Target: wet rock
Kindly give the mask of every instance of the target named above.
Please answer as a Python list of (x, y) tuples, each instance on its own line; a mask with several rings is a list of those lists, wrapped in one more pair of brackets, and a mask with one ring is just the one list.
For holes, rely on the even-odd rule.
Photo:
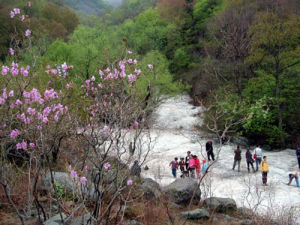
[(147, 179), (142, 179), (142, 182), (140, 186), (141, 191), (144, 193), (144, 197), (148, 200), (155, 198), (156, 199), (160, 198), (161, 194), (161, 189), (158, 183), (152, 179), (150, 178), (145, 178)]
[(232, 143), (236, 145), (243, 146), (245, 147), (249, 145), (249, 140), (247, 138), (239, 136), (234, 137), (232, 139)]
[(206, 220), (210, 218), (210, 216), (209, 212), (205, 209), (197, 209), (193, 210), (184, 212), (182, 212), (178, 215), (187, 219), (206, 219)]
[(233, 211), (237, 209), (236, 203), (233, 199), (227, 198), (212, 197), (204, 200), (204, 205), (210, 209), (217, 212), (221, 212), (220, 213)]
[(245, 219), (246, 220), (242, 220), (240, 224), (241, 225), (254, 225), (255, 224), (253, 220)]
[(86, 215), (76, 217), (65, 222), (67, 223), (64, 224), (69, 225), (83, 225), (87, 224), (90, 219), (92, 219), (90, 214), (84, 214)]
[(195, 193), (193, 201), (198, 202), (199, 202), (201, 196), (201, 192), (197, 182), (197, 180), (190, 178), (186, 177), (188, 178), (180, 179), (176, 179), (174, 182), (163, 188), (163, 191), (169, 199), (177, 204), (188, 204), (192, 198), (194, 192), (195, 190)]

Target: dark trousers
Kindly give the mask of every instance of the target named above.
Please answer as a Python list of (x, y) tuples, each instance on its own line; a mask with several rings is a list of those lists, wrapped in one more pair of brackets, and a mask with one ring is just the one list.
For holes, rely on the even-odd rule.
[(195, 168), (189, 168), (190, 176), (193, 178), (195, 178)]
[(249, 173), (250, 171), (249, 165), (251, 165), (251, 166), (254, 172), (255, 170), (254, 169), (253, 162), (249, 161), (247, 161), (247, 165), (248, 171)]
[(263, 184), (266, 184), (267, 182), (267, 172), (262, 172), (262, 180)]
[(172, 169), (172, 173), (174, 178), (176, 178), (176, 169)]
[(213, 162), (215, 160), (213, 151), (207, 151), (207, 153), (208, 161), (212, 160), (209, 158), (212, 158)]
[(232, 169), (234, 170), (237, 162), (238, 165), (238, 170), (240, 173), (240, 164), (241, 160), (234, 160), (233, 168)]

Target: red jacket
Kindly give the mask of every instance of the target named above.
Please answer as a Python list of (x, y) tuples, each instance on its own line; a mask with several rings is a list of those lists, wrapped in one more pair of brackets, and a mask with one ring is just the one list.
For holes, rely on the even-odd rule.
[(195, 161), (195, 166), (197, 170), (201, 170), (201, 166), (199, 158), (196, 158)]

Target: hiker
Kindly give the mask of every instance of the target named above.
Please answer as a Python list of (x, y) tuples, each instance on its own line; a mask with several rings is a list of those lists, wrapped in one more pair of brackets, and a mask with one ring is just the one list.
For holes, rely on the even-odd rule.
[(133, 166), (131, 168), (131, 175), (137, 176), (140, 177), (141, 172), (141, 168), (138, 163), (138, 160), (135, 160)]
[(201, 170), (203, 176), (206, 172), (208, 167), (205, 159), (203, 159), (202, 162), (202, 169)]
[(259, 146), (258, 144), (254, 150), (254, 158), (256, 162), (256, 171), (258, 171), (258, 168), (261, 163), (262, 159), (262, 150)]
[(190, 160), (189, 158), (189, 163), (188, 168), (190, 175), (192, 178), (195, 178), (195, 167), (196, 169), (195, 158), (194, 160), (193, 156), (192, 154)]
[(209, 138), (206, 144), (206, 149), (208, 160), (209, 161), (210, 161), (210, 157), (211, 157), (213, 161), (215, 160), (213, 150), (213, 145), (211, 140)]
[(186, 155), (185, 160), (186, 170), (188, 170), (189, 160), (191, 157), (191, 153), (189, 150), (187, 153), (187, 157)]
[(299, 170), (300, 168), (300, 147), (298, 147), (296, 151), (296, 157), (297, 155)]
[(184, 177), (185, 173), (185, 163), (184, 158), (180, 158), (179, 165), (179, 166), (181, 173), (181, 177)]
[(200, 179), (201, 177), (201, 166), (199, 158), (198, 159), (197, 155), (194, 155), (193, 158), (195, 161), (195, 167), (197, 178)]
[(235, 156), (234, 154), (234, 161), (232, 170), (234, 170), (237, 162), (238, 164), (238, 172), (240, 172), (240, 167), (241, 157), (241, 153), (240, 146), (238, 145), (236, 150), (234, 152)]
[(289, 173), (289, 180), (288, 184), (289, 186), (294, 178), (295, 178), (296, 184), (298, 188), (299, 186), (299, 177), (298, 172), (299, 171), (295, 170)]
[(224, 135), (222, 135), (221, 138), (222, 145), (224, 145), (227, 141), (227, 137)]
[(171, 166), (172, 170), (172, 174), (175, 179), (176, 177), (176, 172), (178, 168), (178, 164), (179, 166), (178, 162), (178, 158), (176, 156), (173, 161), (171, 161), (169, 165)]
[(251, 154), (250, 149), (248, 146), (247, 149), (245, 156), (246, 156), (246, 159), (248, 171), (249, 173), (250, 171), (249, 165), (251, 165), (253, 172), (255, 172), (253, 164), (254, 161), (252, 157), (252, 152)]
[(262, 174), (262, 179), (263, 185), (267, 185), (267, 175), (269, 171), (269, 169), (267, 161), (267, 157), (265, 156), (263, 156), (263, 160), (260, 165), (260, 169)]

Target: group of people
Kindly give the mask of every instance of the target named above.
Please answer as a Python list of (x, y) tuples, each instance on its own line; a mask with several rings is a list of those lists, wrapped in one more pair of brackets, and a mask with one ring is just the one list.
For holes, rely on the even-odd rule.
[[(262, 150), (259, 145), (257, 145), (253, 152), (254, 153), (253, 157), (249, 147), (247, 149), (245, 154), (247, 165), (248, 172), (250, 172), (250, 165), (254, 173), (255, 172), (258, 171), (259, 167), (262, 175), (262, 181), (263, 185), (267, 185), (267, 178), (269, 170), (269, 166), (267, 161), (267, 157), (262, 155)], [(238, 172), (240, 172), (241, 153), (241, 149), (238, 145), (234, 152), (234, 160), (232, 170), (235, 170), (236, 165), (238, 165)], [(296, 169), (295, 171), (289, 172), (289, 180), (288, 185), (290, 185), (293, 179), (295, 179), (297, 187), (299, 187), (299, 177), (298, 172)], [(254, 169), (254, 164), (253, 166), (254, 161), (256, 164), (256, 169)], [(300, 164), (299, 167), (300, 169)]]
[(178, 163), (178, 157), (175, 157), (173, 161), (170, 162), (170, 165), (172, 169), (172, 174), (175, 179), (177, 176), (177, 170), (180, 169), (181, 173), (180, 177), (184, 178), (185, 177), (190, 177), (195, 178), (196, 176), (199, 180), (201, 178), (204, 173), (205, 175), (205, 173), (207, 169), (207, 164), (205, 159), (202, 160), (202, 167), (200, 161), (200, 160), (197, 155), (193, 155), (189, 150), (187, 153), (187, 155), (184, 159), (183, 156)]
[[(180, 162), (176, 156), (173, 161), (169, 162), (172, 169), (172, 174), (175, 179), (177, 176), (177, 171), (179, 167), (181, 173), (181, 177), (201, 178), (202, 175), (206, 173), (207, 169), (207, 164), (205, 159), (202, 160), (202, 166), (201, 168), (200, 160), (197, 155), (192, 155), (188, 150), (186, 158), (180, 158)], [(267, 185), (268, 174), (269, 172), (269, 167), (266, 156), (263, 156), (262, 150), (258, 144), (253, 151), (253, 156), (249, 146), (246, 151), (245, 156), (247, 167), (248, 172), (250, 172), (250, 166), (253, 172), (257, 172), (260, 169), (262, 176), (262, 184)], [(240, 172), (240, 167), (242, 156), (242, 152), (239, 145), (234, 151), (234, 158), (232, 170), (235, 170), (236, 166), (238, 167), (238, 172)], [(206, 141), (206, 149), (207, 157), (208, 161), (215, 160), (213, 149), (213, 145), (211, 140)], [(289, 180), (288, 184), (289, 186), (294, 178), (298, 187), (299, 187), (299, 175), (297, 170), (289, 172)], [(300, 150), (297, 154), (298, 160), (300, 155)], [(256, 168), (253, 167), (255, 162)], [(300, 167), (300, 160), (299, 162), (299, 169)]]

